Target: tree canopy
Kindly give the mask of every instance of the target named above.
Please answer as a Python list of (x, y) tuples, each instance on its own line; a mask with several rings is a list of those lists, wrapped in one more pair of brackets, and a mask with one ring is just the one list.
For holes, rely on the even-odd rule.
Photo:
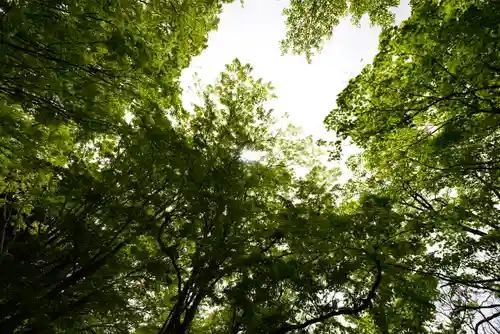
[[(372, 64), (366, 67), (359, 76), (352, 80), (337, 100), (337, 108), (332, 111), (325, 122), (341, 138), (349, 137), (366, 151), (360, 156), (352, 159), (353, 165), (364, 171), (370, 171), (368, 187), (399, 202), (400, 211), (419, 218), (419, 229), (423, 229), (430, 237), (427, 243), (434, 246), (422, 270), (442, 281), (444, 287), (440, 289), (442, 307), (447, 309), (451, 328), (491, 331), (493, 326), (498, 329), (498, 325), (488, 324), (500, 315), (495, 309), (498, 302), (499, 266), (498, 212), (499, 207), (498, 178), (498, 116), (499, 80), (498, 7), (497, 2), (481, 2), (470, 1), (439, 4), (432, 2), (415, 3), (412, 8), (412, 16), (398, 28), (387, 29), (381, 36), (379, 51)], [(482, 310), (489, 314), (482, 319)]]
[[(368, 14), (373, 23), (383, 25), (378, 56), (338, 96), (337, 104), (324, 122), (339, 139), (327, 148), (300, 134), (293, 125), (283, 126), (268, 107), (275, 95), (272, 84), (253, 74), (252, 66), (234, 59), (213, 83), (198, 87), (199, 102), (190, 111), (181, 106), (179, 78), (182, 70), (206, 47), (208, 33), (216, 27), (224, 1), (207, 0), (33, 1), (0, 2), (1, 31), (0, 50), (0, 333), (133, 333), (138, 334), (237, 333), (369, 333), (498, 333), (500, 329), (500, 186), (499, 182), (500, 4), (494, 1), (413, 0), (411, 17), (398, 27), (392, 26), (391, 1), (292, 1), (286, 11), (288, 35), (282, 47), (310, 56), (325, 40), (342, 17), (351, 14), (355, 21)], [(339, 157), (347, 138), (364, 150), (347, 161), (356, 176), (345, 184), (339, 181), (340, 171), (321, 164), (324, 154)], [(307, 170), (302, 177), (296, 169)]]
[(334, 28), (339, 24), (341, 19), (349, 17), (354, 24), (359, 24), (363, 15), (368, 15), (371, 24), (380, 26), (387, 27), (394, 23), (394, 14), (390, 9), (399, 5), (400, 0), (358, 0), (354, 1), (340, 0), (291, 0), (289, 6), (283, 12), (286, 17), (286, 36), (281, 42), (281, 46), (284, 53), (301, 54), (305, 55), (310, 63), (312, 55), (316, 52), (321, 51), (324, 43), (331, 38)]

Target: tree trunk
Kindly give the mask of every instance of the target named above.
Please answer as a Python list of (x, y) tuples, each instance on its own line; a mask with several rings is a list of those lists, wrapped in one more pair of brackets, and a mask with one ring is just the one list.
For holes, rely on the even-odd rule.
[[(197, 311), (199, 305), (205, 296), (205, 294), (200, 291), (195, 298), (191, 306), (187, 307), (183, 304), (177, 304), (171, 312), (169, 317), (160, 331), (159, 334), (185, 334), (191, 326), (192, 322)], [(182, 322), (181, 319), (182, 315), (183, 317)]]
[(181, 317), (184, 312), (184, 306), (182, 305), (176, 305), (172, 311), (169, 318), (168, 318), (163, 327), (160, 331), (159, 334), (185, 334), (185, 330), (184, 325), (181, 321)]

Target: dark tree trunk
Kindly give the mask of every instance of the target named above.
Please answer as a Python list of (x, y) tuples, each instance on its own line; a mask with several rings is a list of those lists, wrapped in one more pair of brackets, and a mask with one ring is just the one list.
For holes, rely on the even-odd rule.
[(205, 294), (200, 291), (196, 296), (194, 300), (191, 305), (187, 307), (182, 303), (178, 303), (171, 312), (169, 317), (160, 331), (159, 334), (185, 334), (191, 326), (192, 322), (197, 311), (199, 305), (205, 296)]
[(181, 321), (181, 317), (184, 312), (184, 306), (182, 305), (176, 305), (172, 311), (169, 318), (165, 323), (163, 327), (160, 331), (159, 334), (185, 334), (185, 329), (184, 325)]

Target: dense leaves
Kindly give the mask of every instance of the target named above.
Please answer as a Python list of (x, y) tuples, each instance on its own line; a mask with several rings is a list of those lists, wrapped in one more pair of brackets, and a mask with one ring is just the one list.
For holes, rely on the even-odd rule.
[(286, 17), (286, 37), (281, 43), (282, 50), (285, 52), (291, 52), (294, 54), (304, 54), (310, 62), (314, 52), (320, 51), (325, 41), (331, 38), (333, 30), (340, 22), (340, 20), (349, 16), (354, 24), (359, 24), (363, 15), (367, 14), (372, 24), (379, 25), (385, 27), (390, 25), (394, 20), (394, 15), (390, 10), (391, 7), (395, 7), (399, 4), (399, 0), (359, 0), (355, 1), (337, 0), (291, 0), (289, 7), (284, 10), (284, 14)]
[[(179, 105), (178, 77), (190, 58), (204, 49), (208, 31), (216, 28), (221, 2), (121, 1), (2, 1), (0, 16), (2, 21), (0, 61), (0, 101), (1, 217), (1, 331), (7, 333), (23, 327), (35, 332), (54, 332), (60, 326), (64, 332), (100, 329), (126, 331), (156, 314), (162, 297), (161, 283), (165, 279), (160, 265), (162, 261), (145, 238), (141, 220), (150, 196), (148, 187), (134, 192), (144, 175), (132, 173), (134, 165), (123, 164), (134, 160), (139, 142), (148, 132), (127, 125), (124, 115), (131, 114), (144, 121)], [(150, 291), (159, 291), (155, 296), (144, 294), (147, 281)], [(144, 300), (140, 308), (129, 300)], [(174, 140), (168, 144), (179, 149), (179, 143)], [(170, 123), (162, 115), (164, 127)], [(125, 152), (131, 158), (120, 160)]]
[[(499, 330), (499, 215), (500, 187), (498, 183), (499, 67), (499, 5), (493, 1), (412, 1), (412, 16), (399, 27), (387, 27), (381, 36), (379, 55), (342, 92), (326, 123), (338, 136), (338, 148), (348, 138), (365, 150), (347, 162), (358, 176), (346, 184), (339, 184), (339, 171), (320, 165), (325, 152), (291, 126), (284, 128), (267, 107), (274, 96), (271, 84), (253, 76), (251, 66), (234, 60), (213, 84), (199, 87), (199, 103), (189, 112), (180, 104), (179, 74), (206, 45), (208, 31), (215, 29), (223, 1), (64, 1), (5, 1), (0, 4), (2, 22), (0, 64), (0, 333), (278, 333), (492, 333)], [(292, 1), (286, 12), (289, 32), (283, 48), (308, 55), (320, 46), (341, 17), (350, 14), (357, 20), (367, 12), (374, 24), (389, 25), (392, 2)]]
[[(412, 17), (400, 27), (386, 30), (381, 37), (380, 50), (373, 63), (351, 82), (339, 97), (338, 106), (326, 120), (327, 125), (341, 138), (351, 137), (356, 144), (367, 150), (355, 164), (365, 166), (371, 173), (370, 187), (394, 198), (401, 206), (399, 210), (415, 216), (432, 236), (427, 242), (432, 251), (423, 267), (427, 273), (441, 279), (445, 287), (440, 290), (450, 321), (440, 323), (456, 330), (469, 326), (472, 331), (490, 331), (495, 324), (488, 324), (498, 317), (492, 305), (497, 304), (499, 279), (498, 206), (500, 197), (498, 191), (498, 101), (500, 94), (498, 83), (499, 48), (498, 31), (498, 4), (494, 2), (437, 3), (424, 1), (414, 4)], [(484, 317), (493, 316), (488, 320), (482, 320), (481, 313), (484, 308)]]

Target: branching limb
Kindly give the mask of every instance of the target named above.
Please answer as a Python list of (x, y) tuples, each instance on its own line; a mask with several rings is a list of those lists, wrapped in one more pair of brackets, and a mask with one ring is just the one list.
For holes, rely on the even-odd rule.
[(369, 292), (365, 298), (355, 307), (351, 308), (343, 307), (336, 309), (323, 315), (319, 316), (298, 324), (287, 324), (271, 333), (275, 334), (283, 334), (287, 333), (291, 331), (303, 329), (313, 324), (327, 320), (335, 316), (344, 315), (356, 315), (368, 308), (370, 305), (372, 300), (375, 296), (382, 279), (382, 269), (380, 261), (376, 260), (376, 265), (377, 273), (375, 279)]
[(159, 245), (161, 249), (169, 258), (172, 263), (173, 266), (176, 273), (177, 278), (177, 282), (178, 294), (180, 295), (182, 291), (182, 279), (179, 268), (176, 262), (175, 257), (172, 251), (172, 248), (168, 248), (164, 243), (161, 236), (162, 236), (163, 231), (167, 225), (171, 223), (171, 216), (167, 215), (158, 232), (157, 239)]

